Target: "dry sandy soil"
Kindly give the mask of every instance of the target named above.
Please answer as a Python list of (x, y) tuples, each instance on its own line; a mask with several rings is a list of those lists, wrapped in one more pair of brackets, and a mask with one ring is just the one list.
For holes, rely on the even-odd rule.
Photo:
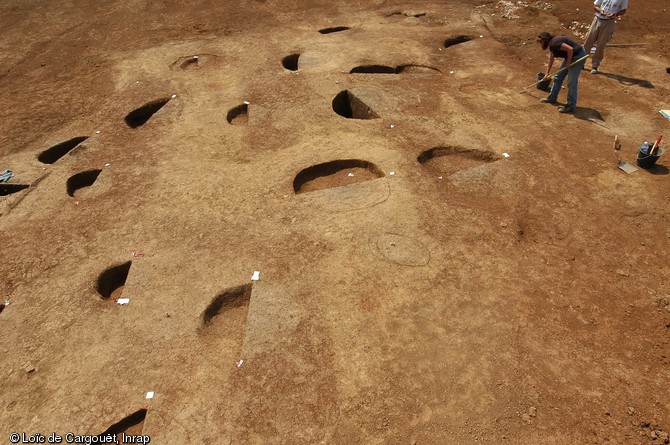
[[(579, 37), (593, 17), (589, 0), (530, 1), (516, 8), (497, 1), (420, 1), (266, 0), (230, 2), (5, 0), (0, 3), (0, 170), (11, 169), (17, 175), (0, 189), (0, 298), (9, 301), (0, 314), (1, 350), (0, 443), (8, 443), (9, 434), (141, 432), (158, 444), (662, 444), (670, 432), (670, 159), (661, 156), (656, 167), (628, 175), (616, 167), (615, 134), (624, 142), (619, 156), (634, 163), (640, 143), (670, 130), (658, 109), (670, 108), (667, 0), (632, 1), (630, 12), (618, 24), (613, 43), (639, 45), (608, 48), (601, 75), (581, 75), (579, 109), (569, 116), (537, 100), (547, 94), (529, 87), (547, 57), (533, 39), (542, 30)], [(380, 64), (393, 73), (349, 73), (353, 68)]]

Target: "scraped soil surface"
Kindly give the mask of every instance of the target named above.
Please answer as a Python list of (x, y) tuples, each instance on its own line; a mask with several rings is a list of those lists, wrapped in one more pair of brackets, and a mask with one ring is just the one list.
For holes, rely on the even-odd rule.
[[(533, 41), (540, 30), (568, 34), (580, 42), (592, 18), (591, 1), (440, 1), (244, 0), (224, 5), (210, 0), (190, 2), (4, 0), (0, 5), (0, 169), (16, 173), (9, 183), (31, 186), (0, 196), (0, 301), (9, 300), (0, 314), (0, 443), (13, 432), (97, 434), (131, 413), (147, 409), (141, 431), (156, 444), (667, 444), (670, 427), (670, 159), (662, 155), (654, 168), (627, 174), (616, 167), (617, 156), (634, 164), (640, 144), (670, 130), (659, 109), (668, 109), (670, 52), (667, 0), (636, 2), (618, 23), (599, 75), (581, 74), (578, 109), (567, 116), (538, 100), (546, 94), (530, 86), (548, 57)], [(360, 159), (375, 165), (385, 175), (361, 183), (361, 170), (341, 171), (307, 193), (294, 193), (293, 181), (302, 169), (340, 159)], [(225, 290), (250, 284), (254, 270), (261, 273), (243, 307), (219, 313), (208, 328), (202, 325), (202, 312)], [(133, 261), (123, 291), (127, 306), (100, 298), (96, 280), (109, 266)], [(379, 119), (345, 119), (333, 112), (332, 99), (344, 89), (375, 111)], [(494, 154), (493, 162), (443, 155), (421, 165), (416, 158), (432, 147), (457, 147)], [(67, 195), (67, 179), (78, 172), (102, 169), (102, 173), (76, 200)], [(370, 65), (432, 67), (431, 72), (349, 75), (351, 68)], [(82, 135), (90, 137), (50, 165), (36, 159), (47, 148)], [(136, 129), (123, 122), (129, 112), (164, 97), (171, 99)], [(246, 125), (229, 125), (227, 112), (248, 101)], [(300, 54), (296, 71), (281, 66), (287, 54)], [(472, 38), (445, 48), (445, 42), (457, 35)], [(624, 143), (618, 153), (611, 148), (615, 134)], [(319, 30), (340, 27), (347, 30), (323, 34)], [(198, 65), (179, 65), (198, 55)]]

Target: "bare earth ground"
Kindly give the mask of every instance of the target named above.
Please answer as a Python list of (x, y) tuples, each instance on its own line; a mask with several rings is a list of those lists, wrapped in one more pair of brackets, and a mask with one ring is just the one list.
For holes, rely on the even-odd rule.
[[(618, 169), (611, 141), (616, 133), (624, 141), (620, 156), (634, 163), (639, 145), (670, 128), (657, 110), (670, 107), (667, 0), (632, 1), (630, 13), (618, 23), (613, 43), (641, 43), (645, 46), (608, 48), (600, 76), (581, 75), (579, 109), (569, 116), (537, 101), (545, 93), (526, 87), (547, 58), (533, 41), (538, 31), (583, 32), (592, 17), (590, 0), (564, 0), (511, 8), (494, 1), (397, 2), (290, 1), (190, 2), (5, 0), (0, 5), (0, 167), (17, 173), (10, 183), (31, 186), (0, 197), (0, 297), (11, 301), (0, 313), (1, 352), (0, 443), (12, 432), (97, 434), (143, 408), (142, 423), (130, 428), (159, 444), (450, 444), (483, 443), (538, 444), (665, 444), (670, 430), (670, 192), (667, 155), (652, 169), (627, 175)], [(345, 89), (380, 118), (348, 119), (333, 112), (332, 100)], [(338, 160), (366, 161), (326, 176), (297, 180), (303, 168)], [(152, 101), (172, 98), (143, 125), (132, 129), (123, 120), (128, 113)], [(36, 159), (46, 148), (81, 135), (89, 138), (51, 165)], [(66, 194), (68, 177), (90, 170), (102, 170), (91, 186)], [(354, 66), (416, 66), (397, 74), (348, 74)], [(96, 289), (99, 276), (118, 264), (107, 282), (112, 298), (101, 298)], [(299, 53), (297, 71), (283, 68), (281, 60)], [(444, 40), (461, 34), (473, 39), (447, 48)], [(417, 162), (424, 151), (438, 147), (437, 156)], [(317, 31), (338, 25), (351, 29), (325, 34)], [(246, 113), (227, 115), (246, 102)], [(130, 299), (128, 306), (114, 304), (119, 296)]]

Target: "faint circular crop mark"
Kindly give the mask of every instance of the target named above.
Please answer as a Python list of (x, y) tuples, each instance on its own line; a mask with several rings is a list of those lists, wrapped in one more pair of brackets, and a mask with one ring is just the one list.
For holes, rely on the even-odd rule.
[(395, 263), (401, 265), (416, 267), (428, 264), (430, 260), (430, 252), (421, 242), (414, 238), (398, 234), (386, 232), (379, 235), (376, 240), (376, 245), (377, 249), (387, 260)]

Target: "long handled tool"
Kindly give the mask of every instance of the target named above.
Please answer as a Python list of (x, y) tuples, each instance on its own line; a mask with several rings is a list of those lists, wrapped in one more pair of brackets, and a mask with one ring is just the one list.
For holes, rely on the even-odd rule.
[(620, 150), (622, 145), (620, 139), (619, 141), (618, 135), (615, 135), (613, 146), (617, 160), (617, 167), (626, 173), (629, 174), (637, 171), (637, 168), (628, 162), (621, 159), (619, 155)]
[[(568, 66), (564, 67), (560, 69), (550, 76), (548, 78), (553, 77), (558, 74), (566, 70), (585, 59), (589, 57), (589, 55), (588, 54), (573, 62)], [(526, 90), (534, 86), (547, 79), (545, 78), (544, 78), (524, 88), (522, 91)]]
[(661, 134), (653, 145), (649, 153), (650, 156), (655, 156), (657, 151), (657, 149), (663, 137), (663, 135)]

